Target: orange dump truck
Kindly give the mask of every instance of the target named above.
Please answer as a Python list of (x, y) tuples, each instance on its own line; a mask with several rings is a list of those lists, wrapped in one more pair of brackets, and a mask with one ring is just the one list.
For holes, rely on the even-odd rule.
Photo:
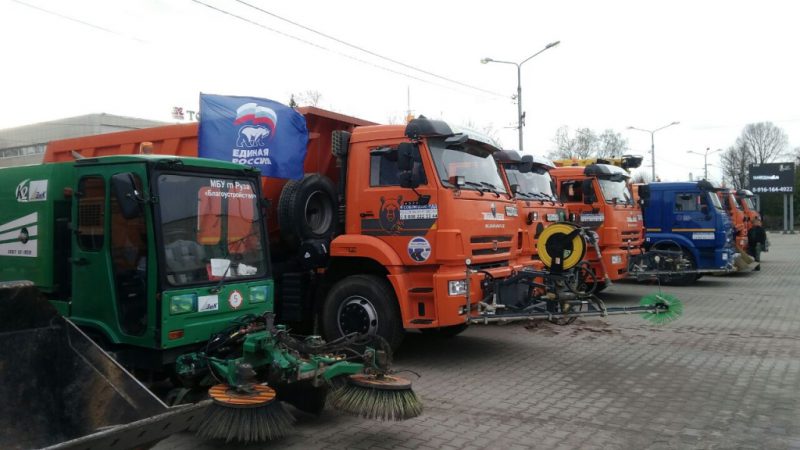
[[(593, 160), (587, 164), (579, 162), (567, 161), (570, 165), (557, 167), (550, 172), (555, 182), (559, 198), (566, 205), (570, 221), (595, 232), (596, 236), (587, 252), (587, 258), (591, 265), (595, 280), (595, 292), (602, 290), (615, 280), (627, 278), (632, 267), (638, 267), (633, 262), (643, 254), (644, 236), (642, 211), (634, 201), (628, 186), (629, 175), (620, 165), (605, 164), (603, 160)], [(566, 161), (555, 161), (556, 166)]]
[[(519, 239), (517, 209), (491, 155), (498, 150), (480, 137), (463, 133), (441, 121), (420, 118), (403, 125), (381, 125), (315, 108), (298, 108), (308, 124), (309, 136), (303, 179), (291, 181), (262, 177), (264, 195), (270, 202), (270, 248), (276, 286), (276, 311), (280, 321), (292, 324), (318, 323), (327, 340), (355, 332), (381, 335), (395, 348), (407, 329), (456, 334), (480, 314), (478, 304), (491, 297), (493, 302), (519, 303), (529, 292), (524, 284), (511, 283), (498, 287), (486, 280), (502, 280), (515, 273)], [(88, 157), (145, 152), (196, 157), (198, 124), (182, 124), (50, 142), (45, 161), (70, 161), (78, 155)]]
[(549, 171), (555, 167), (549, 160), (529, 155), (521, 155), (515, 150), (504, 150), (494, 154), (496, 159), (517, 203), (521, 233), (519, 256), (519, 264), (523, 266), (532, 266), (539, 270), (545, 268), (538, 257), (537, 244), (538, 238), (547, 226), (554, 223), (566, 220), (566, 211), (563, 204), (557, 198)]

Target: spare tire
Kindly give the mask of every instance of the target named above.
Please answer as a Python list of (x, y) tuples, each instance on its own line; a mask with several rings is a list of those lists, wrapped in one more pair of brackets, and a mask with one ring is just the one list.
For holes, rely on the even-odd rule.
[(301, 180), (292, 180), (286, 183), (281, 193), (278, 205), (278, 216), (281, 238), (286, 245), (294, 247), (299, 245), (302, 241), (310, 239), (330, 239), (336, 230), (337, 204), (337, 198), (335, 186), (330, 179), (319, 173), (306, 174)]

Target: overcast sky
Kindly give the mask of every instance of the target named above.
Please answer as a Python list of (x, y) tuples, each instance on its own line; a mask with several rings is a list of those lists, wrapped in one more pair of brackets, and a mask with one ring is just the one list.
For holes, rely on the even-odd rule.
[[(0, 40), (3, 44), (0, 90), (0, 128), (96, 112), (170, 121), (173, 105), (196, 111), (199, 92), (265, 97), (286, 103), (291, 94), (314, 89), (322, 94), (320, 107), (383, 123), (404, 118), (409, 100), (412, 113), (500, 129), (499, 138), (506, 148), (517, 148), (516, 119), (516, 67), (507, 64), (480, 64), (482, 57), (521, 62), (554, 40), (562, 43), (522, 65), (523, 107), (527, 114), (524, 151), (543, 154), (553, 148), (552, 140), (558, 126), (616, 129), (628, 138), (633, 152), (649, 157), (650, 134), (626, 129), (629, 125), (652, 130), (678, 120), (681, 124), (655, 133), (657, 171), (664, 180), (678, 180), (702, 173), (703, 157), (686, 152), (729, 147), (747, 122), (772, 121), (788, 133), (791, 147), (800, 146), (800, 93), (798, 15), (800, 7), (790, 1), (573, 1), (415, 1), (287, 1), (246, 0), (249, 4), (383, 56), (481, 90), (469, 88), (366, 54), (232, 0), (69, 0), (0, 0)], [(247, 22), (202, 5), (200, 1), (251, 21)], [(719, 170), (710, 167), (711, 178), (719, 179)], [(708, 162), (717, 164), (719, 155), (711, 155)]]

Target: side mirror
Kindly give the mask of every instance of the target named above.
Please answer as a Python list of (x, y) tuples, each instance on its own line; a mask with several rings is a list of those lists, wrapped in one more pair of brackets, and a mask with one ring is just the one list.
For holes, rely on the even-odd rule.
[(415, 156), (419, 154), (419, 152), (417, 144), (405, 142), (398, 145), (396, 153), (397, 157), (398, 177), (401, 187), (414, 189), (419, 186), (420, 182), (419, 175), (415, 173), (414, 168)]
[(141, 193), (137, 190), (133, 173), (120, 173), (112, 176), (111, 181), (112, 190), (119, 205), (120, 211), (125, 219), (133, 219), (139, 217), (142, 213), (141, 203), (143, 200)]
[(597, 198), (595, 194), (591, 178), (589, 179), (584, 179), (581, 184), (581, 187), (583, 195), (583, 202), (586, 204), (592, 204), (596, 202)]
[(707, 205), (702, 205), (701, 208), (701, 213), (705, 215), (708, 215), (709, 213), (709, 209)]
[(512, 184), (511, 183), (510, 188), (512, 195), (516, 195), (519, 189), (519, 184)]
[(414, 177), (413, 171), (409, 170), (402, 171), (398, 174), (398, 178), (401, 188), (409, 188), (414, 189), (420, 185), (418, 177)]
[(410, 171), (413, 169), (413, 165), (415, 157), (415, 154), (419, 154), (417, 144), (411, 143), (400, 143), (397, 148), (397, 155), (398, 169), (401, 171)]

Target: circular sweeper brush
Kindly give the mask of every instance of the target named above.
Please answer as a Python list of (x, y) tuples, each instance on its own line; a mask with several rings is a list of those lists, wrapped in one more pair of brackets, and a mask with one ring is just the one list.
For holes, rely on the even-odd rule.
[(423, 412), (422, 404), (411, 388), (411, 382), (404, 378), (392, 375), (378, 375), (356, 374), (348, 376), (346, 384), (332, 392), (330, 396), (331, 405), (335, 408), (354, 415), (373, 420), (404, 420), (419, 416)]
[(642, 314), (643, 318), (655, 325), (663, 325), (673, 321), (680, 317), (683, 313), (683, 304), (679, 299), (669, 294), (658, 292), (647, 295), (640, 300), (640, 307), (653, 309), (652, 311)]
[(261, 385), (254, 385), (241, 389), (237, 389), (225, 384), (219, 384), (212, 387), (209, 391), (209, 396), (214, 400), (199, 425), (197, 433), (200, 437), (207, 439), (223, 439), (227, 442), (236, 441), (247, 443), (252, 442), (259, 442), (277, 439), (285, 436), (291, 431), (294, 420), (292, 416), (277, 399), (275, 390), (267, 386)]

